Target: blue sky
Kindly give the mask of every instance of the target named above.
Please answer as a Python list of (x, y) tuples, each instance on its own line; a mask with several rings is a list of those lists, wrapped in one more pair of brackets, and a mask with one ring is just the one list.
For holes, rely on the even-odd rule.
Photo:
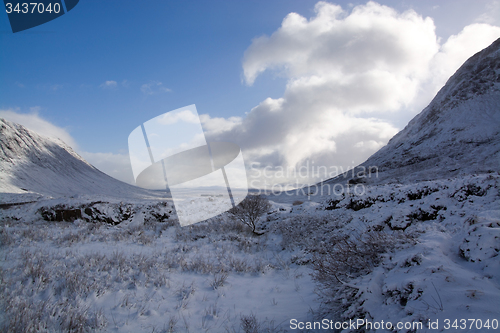
[[(364, 2), (335, 1), (324, 7), (308, 0), (256, 1), (140, 1), (124, 0), (108, 1), (82, 0), (72, 11), (55, 20), (23, 32), (12, 34), (6, 14), (0, 15), (0, 102), (1, 116), (22, 122), (31, 117), (67, 141), (92, 163), (115, 177), (130, 182), (130, 168), (127, 164), (127, 137), (139, 124), (165, 112), (195, 103), (199, 114), (205, 114), (205, 124), (214, 138), (236, 141), (244, 150), (246, 163), (257, 161), (262, 166), (297, 166), (311, 158), (325, 165), (358, 163), (374, 152), (428, 103), (436, 91), (464, 60), (499, 37), (499, 1), (381, 1), (371, 7)], [(406, 41), (416, 37), (417, 50), (425, 50), (426, 64), (412, 60), (396, 68), (383, 69), (390, 76), (387, 82), (404, 82), (420, 78), (410, 86), (415, 92), (408, 96), (380, 101), (368, 100), (361, 106), (339, 99), (327, 100), (325, 95), (368, 96), (379, 92), (358, 90), (362, 81), (350, 86), (331, 76), (338, 69), (355, 81), (359, 73), (348, 72), (346, 63), (337, 61), (340, 31), (331, 31), (321, 38), (313, 31), (319, 26), (328, 27), (334, 21), (346, 31), (344, 43), (374, 36), (392, 36), (395, 41), (387, 46), (388, 51), (408, 48), (405, 54), (416, 53)], [(329, 119), (337, 125), (354, 120), (364, 125), (358, 132), (351, 131), (352, 146), (360, 150), (347, 149), (351, 157), (338, 146), (349, 147), (347, 134), (341, 139), (314, 129), (302, 131), (300, 126), (273, 118), (278, 111), (280, 119), (295, 118), (309, 129), (317, 122), (328, 122), (321, 115), (329, 114)], [(300, 39), (289, 35), (298, 30), (310, 43), (304, 44), (311, 52), (301, 53), (285, 43), (299, 43)], [(321, 59), (316, 53), (319, 43), (330, 43), (331, 58)], [(292, 11), (298, 14), (286, 27), (281, 24)], [(374, 49), (384, 62), (391, 62), (391, 55)], [(424, 27), (430, 28), (426, 36), (409, 35)], [(378, 46), (364, 43), (360, 49), (367, 53)], [(442, 63), (451, 64), (449, 69), (436, 72), (435, 67)], [(369, 28), (362, 28), (364, 16), (371, 24)], [(363, 67), (368, 61), (360, 55), (359, 66)], [(369, 67), (363, 75), (381, 70)], [(301, 120), (309, 111), (316, 116)], [(302, 17), (311, 24), (305, 26), (298, 18)], [(314, 78), (322, 82), (319, 86), (311, 83)], [(328, 19), (320, 20), (319, 13), (324, 13)], [(324, 107), (331, 102), (335, 110)], [(364, 15), (351, 15), (356, 10)], [(325, 60), (325, 65), (313, 65)], [(477, 24), (469, 30), (462, 29)]]
[[(241, 60), (253, 37), (274, 31), (288, 12), (297, 10), (307, 13), (314, 5), (315, 1), (142, 1), (81, 1), (74, 10), (58, 19), (27, 31), (15, 34), (5, 32), (10, 30), (6, 14), (0, 17), (1, 41), (1, 109), (18, 108), (24, 113), (32, 107), (40, 107), (40, 115), (56, 125), (67, 128), (83, 150), (94, 151), (113, 151), (126, 150), (126, 139), (130, 131), (140, 123), (164, 112), (195, 103), (200, 112), (217, 116), (242, 115), (267, 97), (279, 97), (284, 89), (284, 83), (276, 84), (272, 79), (252, 88), (242, 84)], [(154, 88), (149, 96), (140, 90), (143, 84), (152, 84)], [(105, 89), (99, 88), (105, 81), (116, 81), (118, 86)], [(158, 91), (156, 81), (171, 92)]]

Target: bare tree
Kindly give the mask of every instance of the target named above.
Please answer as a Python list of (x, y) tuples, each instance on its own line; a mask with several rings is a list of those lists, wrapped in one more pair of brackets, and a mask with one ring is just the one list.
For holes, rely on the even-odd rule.
[(252, 232), (257, 235), (261, 235), (264, 233), (256, 231), (256, 224), (259, 219), (261, 215), (269, 211), (271, 207), (268, 199), (261, 195), (249, 195), (235, 207), (228, 211), (232, 216), (246, 225), (251, 228)]

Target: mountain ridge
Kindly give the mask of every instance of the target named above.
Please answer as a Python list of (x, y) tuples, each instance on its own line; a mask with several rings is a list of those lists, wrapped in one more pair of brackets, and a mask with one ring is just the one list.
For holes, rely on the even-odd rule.
[(9, 203), (19, 201), (27, 201), (44, 197), (76, 196), (81, 195), (100, 195), (124, 198), (161, 198), (164, 194), (139, 188), (119, 181), (103, 173), (86, 161), (70, 147), (60, 140), (45, 137), (18, 124), (0, 118), (0, 191), (3, 203)]
[[(438, 92), (431, 102), (383, 147), (354, 169), (334, 178), (324, 181), (320, 184), (336, 183), (348, 181), (353, 183), (364, 182), (375, 184), (398, 182), (402, 183), (451, 177), (463, 174), (484, 173), (499, 171), (500, 149), (500, 41), (499, 38), (488, 47), (469, 58), (455, 73)], [(378, 172), (375, 178), (362, 173), (372, 167), (377, 167)], [(353, 174), (359, 177), (349, 177)]]

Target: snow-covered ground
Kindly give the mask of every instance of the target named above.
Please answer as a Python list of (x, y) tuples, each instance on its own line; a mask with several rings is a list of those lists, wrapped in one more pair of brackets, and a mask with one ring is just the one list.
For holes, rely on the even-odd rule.
[(239, 331), (242, 318), (255, 316), (263, 330), (280, 331), (288, 317), (305, 319), (315, 304), (314, 286), (311, 280), (309, 267), (292, 265), (287, 252), (283, 254), (278, 235), (253, 236), (243, 225), (225, 218), (181, 228), (175, 220), (160, 222), (152, 220), (140, 225), (131, 222), (112, 226), (102, 223), (88, 223), (78, 219), (73, 222), (46, 222), (39, 217), (39, 221), (33, 221), (33, 214), (17, 206), (3, 212), (2, 227), (2, 299), (5, 312), (2, 323), (15, 331), (27, 331), (32, 324), (42, 331), (66, 330), (76, 325), (118, 332), (147, 332), (168, 331), (193, 332), (207, 331), (212, 332)]
[[(316, 202), (274, 203), (270, 212), (263, 217), (259, 226), (267, 231), (264, 236), (255, 236), (241, 224), (225, 216), (205, 222), (181, 228), (174, 217), (164, 218), (163, 223), (154, 217), (169, 213), (169, 205), (137, 203), (129, 206), (129, 212), (135, 216), (117, 225), (85, 222), (83, 217), (71, 222), (44, 221), (41, 214), (63, 208), (78, 207), (76, 198), (15, 206), (2, 210), (1, 248), (3, 325), (15, 331), (52, 331), (89, 328), (105, 331), (126, 332), (278, 332), (309, 331), (291, 328), (290, 320), (305, 323), (327, 319), (340, 322), (365, 318), (373, 322), (423, 323), (422, 333), (444, 331), (445, 320), (481, 319), (483, 325), (500, 319), (500, 260), (500, 201), (498, 172), (404, 185), (383, 185), (367, 187), (365, 194), (324, 197)], [(366, 244), (373, 255), (369, 259), (339, 247), (339, 237), (357, 245), (360, 252)], [(325, 281), (318, 274), (331, 264), (338, 272)], [(439, 322), (439, 330), (427, 329), (428, 321)], [(481, 331), (467, 328), (458, 332)]]
[[(337, 211), (337, 218), (349, 222), (341, 226), (337, 234), (349, 235), (355, 244), (361, 244), (371, 233), (377, 244), (381, 233), (385, 233), (383, 240), (393, 242), (380, 249), (376, 246), (367, 246), (372, 253), (380, 251), (380, 262), (367, 263), (377, 267), (366, 270), (338, 272), (346, 284), (335, 283), (333, 299), (340, 302), (329, 305), (335, 311), (341, 308), (340, 317), (345, 320), (363, 318), (373, 321), (408, 322), (423, 322), (422, 332), (445, 331), (445, 320), (480, 319), (485, 323), (500, 319), (500, 256), (500, 202), (498, 173), (418, 183), (407, 185), (389, 185), (368, 187), (366, 195), (347, 197), (341, 201), (331, 200), (327, 208)], [(325, 239), (325, 247), (335, 254), (346, 254), (341, 242), (336, 244)], [(439, 321), (439, 331), (425, 328), (429, 320), (433, 322)], [(487, 332), (486, 328), (469, 328), (469, 321), (466, 329), (451, 330), (465, 332), (476, 331)], [(327, 255), (323, 260), (335, 264)], [(328, 296), (332, 290), (323, 290)], [(353, 266), (355, 262), (347, 262)]]

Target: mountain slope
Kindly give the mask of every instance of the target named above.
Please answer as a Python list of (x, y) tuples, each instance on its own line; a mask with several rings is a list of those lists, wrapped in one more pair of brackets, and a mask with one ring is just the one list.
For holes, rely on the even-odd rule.
[[(383, 147), (357, 168), (355, 174), (371, 166), (378, 166), (378, 177), (372, 176), (364, 181), (374, 184), (397, 182), (401, 183), (450, 177), (465, 174), (499, 171), (500, 161), (500, 38), (487, 48), (479, 52), (467, 60), (447, 82), (427, 107), (409, 122), (407, 126), (397, 134)], [(352, 172), (347, 173), (323, 183), (331, 183), (343, 181), (352, 178)]]
[(19, 125), (0, 118), (0, 191), (3, 202), (23, 201), (41, 197), (55, 197), (81, 195), (101, 195), (120, 198), (150, 198), (162, 196), (161, 194), (141, 189), (121, 182), (101, 172), (87, 162), (69, 147), (61, 141), (44, 137)]

